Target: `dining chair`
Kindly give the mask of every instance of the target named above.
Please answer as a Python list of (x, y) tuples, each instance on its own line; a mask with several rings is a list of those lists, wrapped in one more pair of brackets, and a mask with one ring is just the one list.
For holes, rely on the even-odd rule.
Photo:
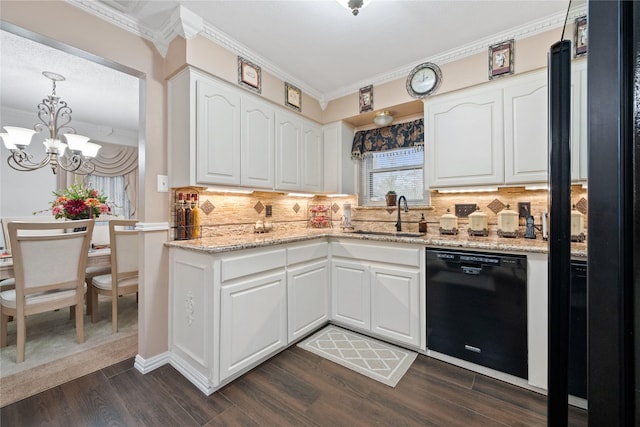
[[(26, 317), (33, 314), (56, 310), (67, 307), (80, 308), (78, 313), (82, 313), (83, 302), (86, 289), (84, 280), (91, 235), (94, 227), (94, 220), (78, 220), (80, 221), (30, 222), (15, 221), (7, 223), (8, 233), (12, 248), (15, 284), (15, 289), (0, 292), (0, 347), (7, 346), (7, 329), (9, 316), (14, 316), (16, 323), (16, 363), (22, 363), (25, 358), (26, 334)], [(84, 315), (75, 315), (76, 343), (84, 343)], [(51, 233), (51, 230), (60, 230), (63, 232)], [(83, 231), (75, 231), (80, 227)]]
[(133, 228), (138, 220), (132, 219), (128, 220), (109, 220), (109, 227), (111, 258), (111, 273), (93, 277), (90, 293), (92, 310), (91, 319), (93, 324), (98, 321), (98, 295), (110, 296), (112, 309), (112, 332), (116, 333), (118, 329), (118, 297), (138, 292), (138, 231)]
[[(91, 240), (91, 249), (97, 249), (109, 246), (109, 228), (108, 221), (96, 220)], [(107, 266), (87, 266), (85, 273), (85, 282), (89, 290), (91, 289), (93, 278), (100, 275), (111, 274), (111, 265)], [(93, 309), (92, 306), (91, 292), (89, 292), (88, 297), (86, 301), (87, 315), (91, 315)]]
[[(11, 243), (9, 239), (8, 228), (7, 226), (9, 222), (19, 221), (36, 222), (49, 222), (56, 221), (54, 215), (39, 215), (37, 216), (11, 217), (6, 217), (0, 218), (0, 223), (2, 227), (4, 246), (4, 251), (11, 254)], [(0, 281), (0, 291), (7, 290), (15, 288), (15, 278), (11, 277)], [(35, 231), (38, 233), (45, 233), (54, 234), (62, 232), (63, 228), (53, 228), (55, 229)], [(31, 230), (22, 230), (23, 234), (29, 234)]]

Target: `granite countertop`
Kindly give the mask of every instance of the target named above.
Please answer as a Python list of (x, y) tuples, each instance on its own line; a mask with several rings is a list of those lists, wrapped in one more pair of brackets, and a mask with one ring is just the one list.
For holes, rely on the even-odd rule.
[[(309, 240), (314, 238), (333, 237), (348, 238), (358, 240), (404, 243), (425, 246), (444, 247), (477, 250), (519, 252), (530, 253), (548, 253), (548, 242), (541, 239), (507, 238), (502, 238), (495, 235), (486, 237), (470, 236), (465, 232), (452, 236), (442, 236), (436, 233), (431, 233), (418, 237), (371, 234), (363, 234), (345, 231), (338, 228), (323, 229), (275, 230), (268, 233), (221, 233), (199, 239), (165, 242), (168, 247), (177, 247), (200, 252), (212, 253), (219, 253), (237, 250), (263, 247)], [(587, 243), (571, 243), (571, 257), (583, 258), (587, 256)]]

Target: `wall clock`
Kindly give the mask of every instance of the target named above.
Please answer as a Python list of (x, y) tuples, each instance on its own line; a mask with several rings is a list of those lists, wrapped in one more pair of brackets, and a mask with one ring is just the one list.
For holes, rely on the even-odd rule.
[(409, 95), (415, 98), (423, 98), (435, 92), (441, 83), (442, 75), (440, 68), (434, 63), (427, 62), (418, 65), (408, 75), (406, 83), (406, 87)]

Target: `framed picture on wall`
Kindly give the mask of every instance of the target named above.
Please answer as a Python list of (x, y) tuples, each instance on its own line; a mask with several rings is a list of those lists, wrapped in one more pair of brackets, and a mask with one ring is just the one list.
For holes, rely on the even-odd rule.
[(238, 83), (242, 86), (247, 88), (260, 94), (261, 92), (261, 68), (255, 64), (239, 56), (238, 57)]
[(301, 111), (302, 94), (300, 89), (286, 82), (285, 83), (285, 105), (298, 111)]
[(587, 51), (588, 43), (588, 35), (587, 16), (577, 17), (575, 23), (575, 57), (586, 55)]
[(506, 75), (513, 74), (514, 70), (514, 39), (489, 46), (489, 78), (490, 80), (497, 77), (501, 77)]
[(365, 87), (359, 89), (359, 112), (361, 113), (371, 111), (373, 111), (373, 88), (372, 84)]

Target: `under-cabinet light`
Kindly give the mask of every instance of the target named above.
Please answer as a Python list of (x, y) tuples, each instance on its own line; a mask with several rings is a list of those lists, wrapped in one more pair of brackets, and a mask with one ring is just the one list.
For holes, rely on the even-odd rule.
[(539, 184), (537, 185), (533, 184), (535, 185), (525, 185), (525, 190), (549, 190), (548, 184)]
[(253, 190), (244, 190), (234, 189), (214, 188), (207, 188), (207, 192), (225, 193), (247, 194), (249, 194), (253, 193)]
[(287, 195), (290, 197), (303, 197), (312, 198), (316, 196), (314, 194), (302, 193), (288, 193)]
[(460, 188), (440, 189), (436, 190), (440, 193), (455, 193), (478, 192), (497, 192), (499, 188), (495, 187), (469, 187), (465, 188)]
[(347, 197), (350, 195), (348, 194), (328, 194), (324, 196), (331, 198), (342, 197)]

